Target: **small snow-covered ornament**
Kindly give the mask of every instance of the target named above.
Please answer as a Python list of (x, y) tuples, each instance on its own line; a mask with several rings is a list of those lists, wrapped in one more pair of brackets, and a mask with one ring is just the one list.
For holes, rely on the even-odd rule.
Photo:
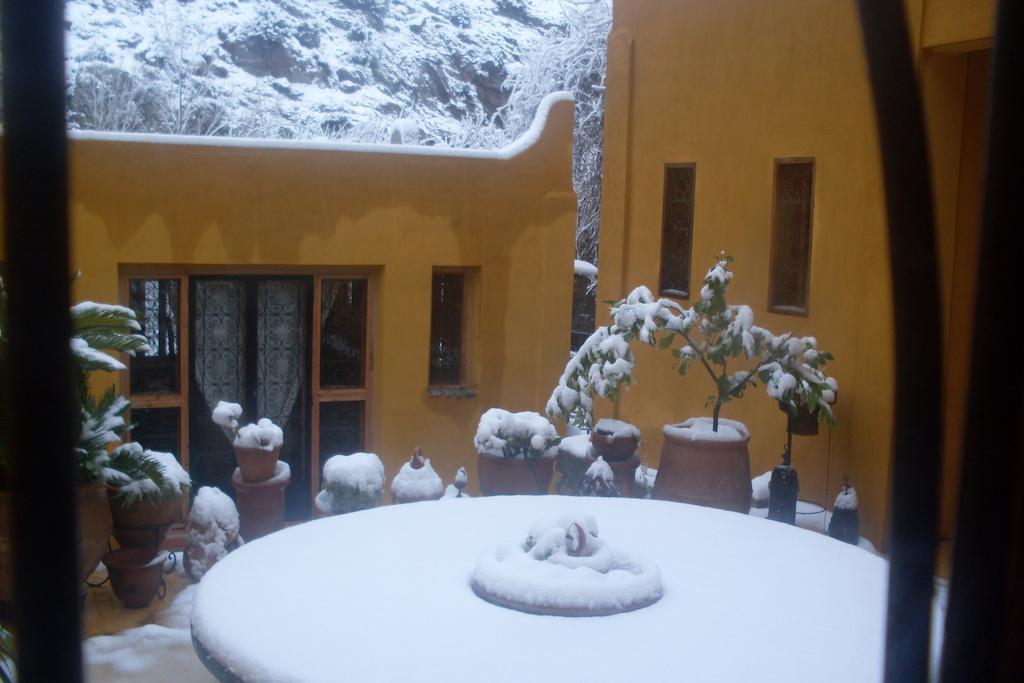
[(454, 485), (458, 492), (458, 497), (462, 497), (462, 493), (468, 482), (468, 475), (465, 467), (460, 467), (455, 476)]
[(580, 495), (598, 497), (617, 497), (621, 494), (612, 469), (599, 455), (597, 460), (588, 468), (580, 485)]
[(392, 482), (391, 491), (394, 502), (398, 504), (440, 499), (444, 493), (444, 483), (431, 466), (429, 459), (424, 457), (419, 447), (416, 447), (408, 463), (404, 464)]
[(859, 518), (859, 502), (855, 488), (850, 485), (848, 477), (844, 476), (843, 490), (837, 496), (828, 531), (830, 537), (855, 545), (859, 544), (860, 539)]

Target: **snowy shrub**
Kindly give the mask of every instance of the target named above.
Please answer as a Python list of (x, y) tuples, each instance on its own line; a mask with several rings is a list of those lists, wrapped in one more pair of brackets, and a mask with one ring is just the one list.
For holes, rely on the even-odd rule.
[[(777, 336), (753, 323), (753, 312), (749, 306), (727, 304), (726, 296), (733, 274), (729, 267), (733, 259), (723, 253), (704, 277), (699, 301), (689, 310), (669, 299), (655, 299), (648, 288), (640, 286), (611, 308), (612, 324), (597, 329), (570, 360), (547, 404), (547, 414), (582, 425), (590, 425), (593, 397), (597, 395), (614, 400), (620, 387), (632, 380), (633, 358), (629, 346), (634, 339), (667, 350), (678, 337), (683, 342), (681, 347), (673, 350), (680, 378), (694, 365), (701, 367), (711, 379), (716, 391), (707, 398), (706, 406), (713, 408), (712, 431), (718, 432), (719, 413), (724, 404), (741, 397), (759, 379), (765, 382), (769, 395), (789, 406), (803, 405), (812, 408), (823, 405), (822, 419), (833, 420), (828, 404), (835, 396), (835, 380), (824, 375), (820, 369), (832, 356), (826, 352), (819, 352), (813, 338), (796, 339), (789, 333)], [(736, 369), (737, 362), (747, 364), (744, 369)]]
[(320, 510), (328, 514), (340, 514), (377, 507), (382, 503), (385, 480), (385, 472), (383, 464), (376, 454), (368, 453), (354, 453), (350, 455), (334, 455), (324, 464), (323, 473), (324, 490), (317, 496), (316, 503)]
[(234, 447), (272, 451), (283, 446), (283, 430), (266, 417), (261, 419), (257, 423), (240, 426), (239, 421), (243, 411), (241, 404), (219, 401), (212, 413), (212, 419), (214, 423), (221, 427), (227, 437), (231, 440)]
[(479, 453), (501, 454), (505, 457), (535, 458), (544, 457), (554, 457), (560, 440), (554, 427), (547, 419), (535, 412), (526, 412), (512, 413), (503, 409), (493, 408), (485, 412), (480, 419), (475, 439), (476, 448)]
[(239, 535), (240, 523), (238, 510), (231, 498), (215, 487), (201, 487), (192, 503), (187, 529), (185, 566), (190, 577), (195, 581), (199, 581), (210, 568), (243, 542)]
[[(107, 485), (117, 489), (117, 497), (124, 506), (138, 499), (166, 499), (181, 495), (183, 490), (191, 485), (190, 477), (174, 456), (169, 453), (146, 450), (138, 443), (130, 442), (115, 448), (101, 473), (101, 477)], [(133, 479), (123, 472), (120, 463), (126, 459), (146, 463), (159, 469), (162, 477), (155, 479), (149, 477)]]

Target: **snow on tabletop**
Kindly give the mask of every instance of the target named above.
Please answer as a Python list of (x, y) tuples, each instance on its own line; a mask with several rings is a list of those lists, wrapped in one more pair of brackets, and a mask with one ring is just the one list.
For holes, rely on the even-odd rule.
[(598, 274), (598, 268), (591, 263), (583, 260), (576, 259), (574, 262), (574, 274), (590, 277), (596, 277)]
[[(786, 525), (708, 508), (654, 500), (549, 496), (501, 496), (468, 499), (459, 504), (389, 506), (312, 521), (271, 534), (230, 554), (204, 577), (196, 592), (193, 626), (197, 638), (224, 664), (252, 683), (287, 681), (337, 681), (342, 670), (346, 681), (474, 681), (484, 672), (489, 682), (548, 681), (618, 682), (636, 679), (639, 670), (645, 683), (775, 681), (790, 683), (871, 683), (882, 679), (887, 561), (848, 544)], [(521, 540), (529, 521), (566, 516), (597, 518), (601, 534), (616, 550), (645, 557), (660, 568), (664, 595), (651, 607), (611, 617), (575, 619), (530, 615), (490, 605), (473, 594), (469, 579), (480, 553), (499, 544)], [(644, 633), (643, 658), (588, 656), (624, 633)], [(772, 629), (750, 616), (773, 614)], [(806, 633), (810, 624), (814, 635), (794, 641), (792, 633)], [(771, 585), (786, 585), (786, 591), (766, 590)], [(401, 657), (396, 657), (395, 642), (401, 642)]]
[(223, 401), (219, 401), (213, 411), (212, 416), (213, 422), (224, 429), (233, 430), (237, 429), (239, 425), (238, 420), (242, 414), (242, 408), (240, 404), (236, 403), (231, 403)]
[(663, 430), (664, 435), (696, 442), (718, 442), (722, 443), (737, 442), (745, 442), (749, 440), (749, 433), (744, 425), (737, 421), (720, 418), (717, 432), (713, 431), (713, 418), (700, 417), (689, 419), (682, 423), (674, 425), (664, 425)]
[(348, 487), (364, 491), (382, 491), (385, 483), (385, 469), (377, 454), (357, 452), (350, 455), (335, 455), (326, 461), (323, 471), (323, 477), (325, 485), (334, 485)]
[(590, 438), (589, 434), (579, 434), (565, 437), (563, 437), (559, 445), (559, 451), (563, 452), (572, 457), (581, 459), (592, 458), (594, 454), (594, 450)]
[(769, 487), (772, 474), (772, 470), (769, 470), (751, 480), (752, 488), (752, 501), (763, 504), (765, 506), (768, 504), (770, 493)]
[(661, 575), (657, 566), (641, 558), (613, 550), (599, 535), (596, 522), (589, 516), (564, 515), (532, 526), (525, 542), (498, 546), (481, 554), (473, 574), (473, 582), (485, 592), (503, 599), (535, 606), (552, 606), (565, 609), (585, 609), (598, 610), (621, 609), (640, 603), (656, 600), (662, 595)]
[(283, 431), (269, 419), (265, 418), (259, 420), (257, 424), (250, 424), (240, 428), (234, 442), (234, 447), (249, 448), (271, 451), (283, 445)]
[(608, 436), (613, 441), (620, 438), (632, 438), (640, 439), (640, 432), (638, 428), (631, 424), (620, 420), (607, 418), (601, 418), (595, 425), (595, 431)]
[(409, 461), (404, 463), (399, 472), (392, 481), (391, 492), (393, 496), (407, 500), (439, 499), (444, 493), (444, 485), (442, 480), (432, 467), (429, 459), (424, 459), (424, 465), (416, 470)]

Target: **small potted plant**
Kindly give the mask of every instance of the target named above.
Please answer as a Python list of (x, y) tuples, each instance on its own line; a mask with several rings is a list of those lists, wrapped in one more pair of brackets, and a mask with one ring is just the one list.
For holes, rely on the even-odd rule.
[(263, 418), (256, 423), (240, 426), (239, 419), (242, 414), (242, 408), (239, 404), (219, 401), (212, 414), (213, 422), (221, 427), (225, 434), (232, 442), (242, 481), (246, 483), (261, 483), (269, 480), (277, 474), (277, 467), (280, 451), (283, 445), (283, 431), (269, 419)]
[(164, 477), (159, 481), (148, 478), (133, 481), (115, 469), (106, 478), (113, 522), (113, 534), (121, 548), (140, 548), (154, 550), (158, 549), (174, 523), (182, 520), (184, 491), (191, 485), (190, 478), (172, 454), (145, 450), (139, 443), (131, 442), (120, 446), (112, 452), (111, 461), (115, 466), (124, 458), (145, 462), (159, 469)]
[(321, 515), (336, 515), (378, 507), (383, 501), (385, 481), (385, 470), (382, 462), (376, 454), (359, 452), (348, 455), (334, 455), (326, 461), (323, 468), (323, 489), (316, 498), (315, 505)]
[(485, 495), (546, 494), (553, 475), (553, 465), (560, 439), (551, 422), (536, 412), (524, 412), (514, 413), (498, 408), (491, 408), (481, 416), (474, 444), (478, 454), (478, 479), (481, 492)]

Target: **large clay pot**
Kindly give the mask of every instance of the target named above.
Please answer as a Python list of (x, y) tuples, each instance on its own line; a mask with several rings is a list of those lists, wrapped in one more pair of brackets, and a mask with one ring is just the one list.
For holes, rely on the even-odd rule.
[(240, 528), (239, 534), (246, 543), (283, 528), (285, 507), (285, 489), (290, 482), (290, 468), (287, 463), (278, 462), (274, 475), (265, 481), (254, 483), (244, 481), (240, 468), (236, 468), (230, 480), (236, 494), (236, 504), (239, 512)]
[(596, 454), (602, 456), (609, 463), (628, 460), (634, 456), (639, 442), (638, 438), (634, 436), (621, 436), (616, 438), (597, 427), (591, 435), (591, 440)]
[(507, 458), (500, 454), (479, 453), (477, 466), (479, 487), (482, 494), (486, 496), (497, 495), (514, 495), (518, 494), (539, 495), (546, 494), (553, 476), (554, 458), (546, 457), (525, 459), (521, 458)]
[(121, 548), (142, 548), (152, 550), (158, 549), (164, 540), (171, 526), (176, 522), (182, 521), (182, 499), (180, 495), (157, 501), (138, 499), (126, 505), (117, 495), (117, 491), (110, 491), (110, 507), (113, 519), (113, 534)]
[(161, 588), (166, 589), (163, 577), (165, 570), (164, 565), (168, 559), (174, 559), (171, 554), (144, 549), (124, 549), (111, 552), (103, 558), (115, 596), (128, 608), (139, 608), (146, 607)]
[(257, 483), (266, 481), (275, 476), (280, 450), (280, 446), (270, 451), (258, 448), (247, 448), (235, 446), (234, 449), (240, 475), (242, 481), (248, 483)]
[(719, 419), (720, 432), (711, 432), (711, 418), (694, 418), (677, 425), (666, 425), (663, 430), (665, 438), (653, 493), (654, 498), (718, 508), (748, 514), (752, 491), (748, 449), (749, 433), (743, 424), (734, 420)]
[[(111, 513), (104, 484), (97, 479), (80, 488), (79, 507), (80, 580), (84, 580), (93, 572), (108, 549), (108, 543), (112, 525)], [(11, 517), (12, 495), (9, 491), (0, 491), (0, 605), (12, 603), (13, 599), (13, 521)]]

